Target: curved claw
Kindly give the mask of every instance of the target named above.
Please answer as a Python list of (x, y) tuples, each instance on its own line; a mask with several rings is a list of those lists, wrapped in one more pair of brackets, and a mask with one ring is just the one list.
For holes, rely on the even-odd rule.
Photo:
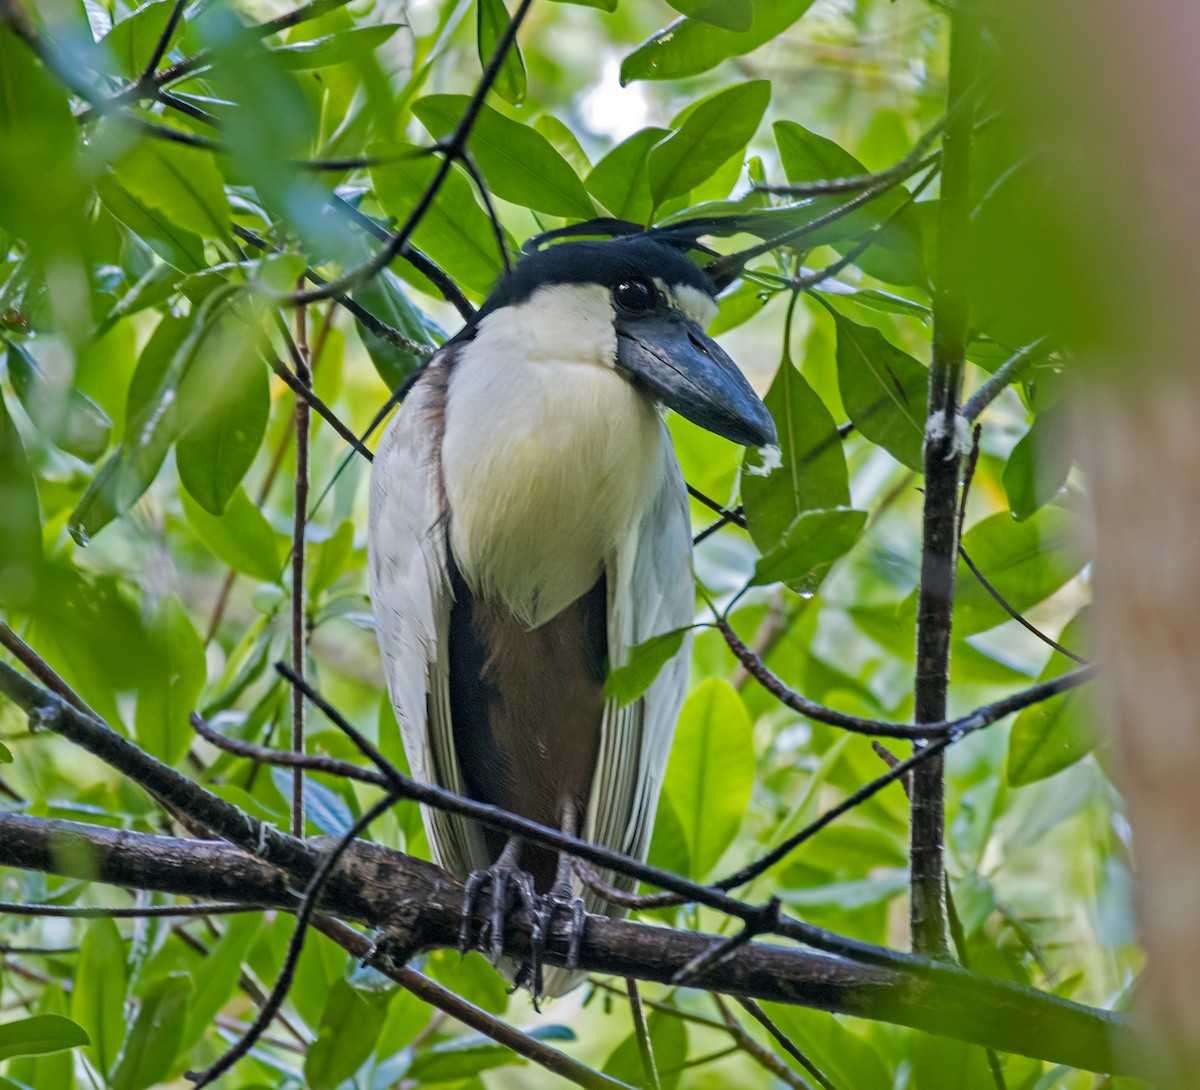
[(546, 942), (554, 923), (555, 917), (559, 912), (568, 912), (567, 934), (569, 942), (566, 969), (577, 970), (585, 921), (585, 907), (583, 899), (575, 896), (569, 884), (555, 884), (542, 899), (531, 932), (531, 961), (533, 992), (535, 1004), (543, 989), (543, 959)]
[(494, 965), (503, 957), (505, 921), (515, 903), (526, 910), (535, 921), (538, 914), (537, 899), (531, 875), (503, 859), (482, 870), (473, 871), (465, 882), (458, 937), (459, 950), (464, 956), (471, 947), (471, 925), (481, 894), (486, 887), (491, 886), (492, 901), (487, 925), (489, 950)]

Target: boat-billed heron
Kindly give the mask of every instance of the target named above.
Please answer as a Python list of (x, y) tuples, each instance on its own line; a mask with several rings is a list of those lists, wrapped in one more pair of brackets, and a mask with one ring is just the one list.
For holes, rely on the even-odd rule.
[[(526, 257), (500, 281), (475, 318), (434, 356), (389, 424), (373, 463), (368, 546), (372, 604), (387, 683), (413, 776), (642, 859), (646, 856), (673, 732), (685, 691), (690, 648), (688, 640), (639, 699), (623, 705), (604, 696), (605, 672), (622, 664), (634, 646), (692, 623), (695, 606), (687, 491), (660, 410), (664, 407), (737, 444), (765, 445), (776, 441), (771, 415), (726, 353), (703, 331), (716, 312), (714, 285), (680, 249), (649, 237), (560, 243)], [(490, 883), (493, 895), (492, 947), (500, 951), (504, 916), (514, 895), (545, 925), (556, 910), (568, 910), (580, 927), (583, 911), (624, 914), (578, 880), (569, 858), (442, 811), (426, 809), (423, 818), (434, 860), (467, 884), (469, 898)], [(553, 996), (581, 980), (579, 972), (524, 967), (504, 962), (501, 971)], [(603, 871), (603, 881), (629, 891), (633, 880)]]

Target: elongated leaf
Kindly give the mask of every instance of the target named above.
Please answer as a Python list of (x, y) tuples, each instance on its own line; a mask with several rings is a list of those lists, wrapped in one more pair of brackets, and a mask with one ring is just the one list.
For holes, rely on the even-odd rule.
[(666, 663), (678, 653), (681, 648), (687, 629), (678, 629), (652, 638), (630, 649), (627, 660), (624, 665), (610, 671), (605, 681), (604, 693), (607, 698), (614, 699), (621, 705), (629, 704), (645, 693)]
[(784, 359), (764, 401), (776, 423), (779, 440), (778, 450), (746, 449), (741, 480), (741, 491), (749, 532), (763, 554), (773, 551), (798, 516), (809, 510), (848, 506), (850, 499), (848, 475), (842, 441), (830, 412), (790, 359)]
[(587, 153), (571, 128), (551, 113), (542, 113), (533, 121), (533, 128), (548, 140), (579, 176), (584, 177), (590, 172), (591, 163)]
[(196, 975), (196, 988), (188, 1009), (180, 1048), (185, 1051), (194, 1045), (210, 1027), (217, 1014), (233, 996), (250, 946), (260, 933), (263, 918), (255, 913), (227, 917), (225, 932), (205, 960), (203, 972)]
[[(1006, 770), (1008, 782), (1015, 786), (1029, 784), (1052, 775), (1082, 759), (1094, 747), (1096, 740), (1086, 689), (1072, 691), (1026, 709), (1019, 714), (1010, 733)], [(1089, 654), (1091, 647), (1089, 610), (1085, 608), (1071, 620), (1061, 633), (1059, 643), (1077, 654)], [(1039, 681), (1054, 677), (1076, 666), (1075, 661), (1055, 651), (1039, 676)]]
[[(522, 206), (551, 214), (586, 219), (596, 213), (581, 181), (567, 162), (541, 134), (531, 127), (509, 119), (489, 107), (483, 106), (470, 135), (468, 147), (494, 195)], [(419, 99), (412, 110), (435, 138), (444, 139), (454, 131), (469, 102), (466, 95), (435, 95)]]
[(89, 1053), (98, 1070), (106, 1075), (116, 1058), (126, 1031), (124, 1006), (127, 984), (126, 950), (116, 923), (110, 919), (101, 918), (89, 922), (79, 955), (71, 1001), (71, 1015), (90, 1038)]
[(750, 585), (767, 585), (782, 581), (802, 595), (813, 594), (833, 562), (850, 550), (860, 537), (866, 522), (867, 513), (844, 507), (806, 511), (798, 515), (782, 536), (777, 546), (761, 558), (756, 566)]
[(189, 524), (199, 538), (220, 560), (236, 570), (265, 582), (276, 583), (281, 579), (282, 556), (278, 537), (258, 507), (254, 505), (242, 489), (238, 488), (233, 493), (223, 513), (216, 517), (203, 508), (185, 492), (181, 494), (182, 505)]
[(701, 880), (707, 876), (739, 830), (753, 785), (755, 759), (750, 718), (737, 692), (722, 678), (709, 678), (687, 699), (680, 718), (663, 786), (686, 833), (691, 860), (691, 877)]
[(193, 988), (191, 976), (183, 973), (173, 973), (151, 985), (142, 1001), (111, 1080), (112, 1090), (144, 1090), (162, 1079), (170, 1072), (180, 1048), (188, 1004)]
[(307, 1084), (315, 1090), (331, 1090), (353, 1075), (373, 1051), (385, 1018), (388, 996), (359, 990), (342, 980), (336, 982), (328, 994), (321, 1016), (317, 1039), (309, 1046), (304, 1063), (304, 1073)]
[(416, 344), (424, 346), (427, 351), (419, 353), (405, 349), (374, 333), (360, 322), (356, 325), (358, 333), (378, 373), (390, 391), (395, 391), (446, 338), (444, 331), (412, 303), (403, 284), (395, 274), (386, 269), (353, 294), (355, 300), (371, 313)]
[[(797, 184), (862, 175), (869, 172), (861, 162), (834, 142), (790, 121), (779, 121), (773, 126), (781, 162), (790, 183)], [(855, 259), (855, 263), (870, 274), (896, 284), (924, 284), (926, 280), (920, 219), (911, 207), (896, 215), (879, 233), (870, 247)], [(807, 239), (810, 245), (829, 240), (841, 254), (855, 246), (863, 232), (897, 212), (909, 195), (903, 186), (897, 186), (879, 194), (865, 207), (843, 216)], [(844, 203), (853, 193), (815, 200), (812, 209), (813, 216)]]
[(669, 80), (695, 75), (709, 70), (729, 58), (746, 54), (767, 42), (800, 18), (811, 5), (812, 0), (752, 0), (752, 11), (749, 29), (740, 31), (721, 28), (696, 18), (681, 18), (654, 34), (623, 60), (620, 81), (624, 84), (640, 79)]
[(1055, 496), (1066, 481), (1071, 467), (1071, 456), (1066, 444), (1067, 419), (1065, 413), (1056, 405), (1037, 414), (1029, 430), (1014, 447), (1005, 466), (1002, 480), (1013, 516), (1019, 520), (1026, 519)]
[(16, 1056), (25, 1056), (52, 1053), (89, 1044), (88, 1034), (75, 1022), (63, 1016), (54, 1014), (41, 1014), (0, 1025), (0, 1061)]
[[(465, 177), (452, 169), (413, 236), (415, 244), (467, 289), (480, 294), (487, 292), (502, 269), (502, 263), (487, 215), (477, 202)], [(370, 168), (377, 198), (388, 213), (403, 222), (424, 194), (437, 168), (437, 161), (417, 147), (387, 144), (382, 150), (387, 154), (402, 154), (404, 158)]]
[[(1080, 544), (1080, 527), (1077, 519), (1060, 509), (1046, 506), (1024, 522), (1016, 522), (1006, 512), (994, 515), (973, 526), (963, 537), (963, 547), (984, 576), (1015, 610), (1024, 612), (1046, 599), (1080, 571), (1085, 559)], [(1008, 620), (1009, 616), (960, 560), (958, 572), (954, 619), (954, 634), (964, 636), (983, 631)]]
[[(522, 1065), (528, 1062), (507, 1047), (483, 1037), (468, 1037), (440, 1043), (420, 1054), (414, 1061), (408, 1075), (422, 1085), (456, 1082), (498, 1066)], [(576, 1040), (574, 1032), (566, 1026), (552, 1024), (534, 1028), (531, 1033), (537, 1040), (556, 1042)]]
[(927, 399), (928, 371), (922, 364), (891, 344), (878, 330), (856, 324), (835, 311), (837, 330), (837, 360), (839, 385), (843, 402), (852, 422), (865, 437), (885, 449), (903, 464), (921, 470)]
[(648, 167), (648, 178), (652, 196), (656, 205), (686, 192), (711, 176), (731, 157), (743, 149), (754, 134), (770, 99), (770, 82), (765, 80), (754, 80), (720, 91), (695, 107), (677, 130), (651, 150)]
[(316, 69), (354, 60), (360, 51), (372, 51), (391, 38), (401, 24), (392, 23), (368, 25), (344, 29), (335, 33), (308, 40), (290, 43), (270, 49), (273, 59), (285, 69), (301, 70)]
[(193, 736), (188, 717), (196, 709), (206, 673), (203, 643), (177, 598), (169, 597), (162, 601), (149, 626), (149, 634), (162, 660), (162, 669), (139, 694), (135, 718), (135, 728), (139, 743), (150, 753), (171, 766), (176, 765), (186, 752)]
[(14, 342), (8, 342), (7, 365), (9, 377), (18, 398), (34, 425), (58, 447), (86, 461), (94, 461), (105, 451), (112, 429), (112, 422), (99, 406), (71, 385), (54, 381), (23, 347)]
[[(655, 1010), (649, 1013), (647, 1027), (652, 1043), (656, 1067), (659, 1073), (661, 1090), (673, 1090), (678, 1087), (687, 1055), (688, 1040), (686, 1022), (665, 1012)], [(603, 1072), (622, 1083), (631, 1086), (646, 1086), (638, 1041), (635, 1032), (629, 1034), (612, 1052), (604, 1063)]]
[(160, 0), (140, 7), (114, 26), (100, 42), (107, 51), (110, 65), (107, 69), (110, 74), (119, 75), (129, 79), (140, 76), (148, 63), (167, 24), (173, 5), (173, 0)]
[(97, 192), (106, 209), (138, 237), (167, 263), (186, 273), (198, 272), (206, 267), (203, 243), (199, 235), (180, 226), (170, 217), (157, 209), (146, 204), (129, 192), (113, 174), (105, 173), (97, 180)]
[(177, 445), (177, 463), (182, 484), (198, 503), (213, 515), (221, 515), (254, 459), (266, 429), (271, 404), (265, 364), (250, 352), (237, 350), (249, 348), (245, 338), (235, 334), (233, 338), (219, 338), (197, 357), (180, 387), (177, 412), (189, 423)]
[(135, 197), (147, 206), (160, 212), (178, 227), (203, 237), (222, 238), (228, 233), (230, 210), (224, 191), (223, 180), (209, 152), (175, 143), (146, 138), (125, 153), (114, 165), (118, 180)]
[(0, 511), (3, 515), (0, 519), (0, 604), (10, 608), (28, 607), (35, 595), (37, 577), (42, 555), (42, 536), (39, 503), (36, 485), (20, 437), (0, 395)]
[(684, 15), (714, 26), (737, 32), (750, 31), (753, 21), (753, 7), (752, 0), (668, 0), (672, 8)]
[(648, 177), (649, 151), (669, 134), (669, 130), (653, 127), (640, 130), (624, 140), (604, 156), (591, 171), (586, 180), (587, 189), (614, 217), (640, 223), (647, 223), (653, 206)]
[[(510, 22), (509, 14), (503, 0), (477, 0), (477, 46), (481, 67), (487, 69)], [(505, 100), (515, 105), (520, 104), (525, 98), (527, 87), (525, 63), (518, 42), (514, 40), (505, 56), (492, 88)]]

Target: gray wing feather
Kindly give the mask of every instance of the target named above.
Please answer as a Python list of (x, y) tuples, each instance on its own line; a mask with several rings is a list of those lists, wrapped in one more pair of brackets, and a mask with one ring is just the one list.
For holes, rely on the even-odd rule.
[[(386, 429), (372, 467), (368, 544), (371, 599), (384, 673), (412, 773), (416, 779), (465, 793), (453, 742), (448, 685), (448, 627), (453, 598), (446, 564), (447, 550), (437, 455), (440, 431), (437, 420), (441, 363), (435, 362), (410, 393)], [(423, 818), (434, 861), (460, 878), (488, 862), (479, 832), (464, 818), (422, 807)]]
[[(646, 856), (676, 721), (686, 692), (691, 636), (687, 633), (682, 650), (664, 666), (643, 697), (622, 708), (610, 701), (605, 707), (598, 760), (590, 798), (586, 838), (642, 859)], [(623, 664), (630, 648), (654, 637), (691, 624), (694, 612), (694, 581), (691, 566), (691, 533), (686, 487), (664, 425), (659, 492), (606, 571), (610, 593), (608, 629), (611, 664)], [(591, 911), (620, 914), (590, 890), (586, 896)], [(632, 889), (635, 882), (609, 873), (602, 877), (619, 888)]]

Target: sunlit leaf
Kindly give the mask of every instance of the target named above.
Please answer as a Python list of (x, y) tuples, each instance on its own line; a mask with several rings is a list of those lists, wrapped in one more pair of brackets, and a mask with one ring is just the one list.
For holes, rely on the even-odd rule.
[[(494, 57), (499, 42), (511, 21), (503, 0), (477, 0), (477, 47), (481, 66), (486, 70)], [(507, 52), (497, 74), (493, 87), (500, 96), (510, 103), (519, 104), (524, 100), (526, 92), (526, 72), (524, 59), (518, 42), (514, 40)]]
[(852, 422), (865, 437), (885, 449), (904, 465), (921, 470), (928, 390), (928, 371), (922, 364), (889, 342), (878, 330), (855, 323), (834, 311), (837, 328), (837, 358), (839, 385), (843, 402)]
[(707, 877), (735, 836), (743, 820), (754, 778), (754, 751), (750, 719), (737, 692), (723, 679), (714, 677), (704, 681), (686, 701), (676, 730), (664, 786), (687, 837), (691, 859), (691, 877), (699, 881)]
[(43, 1014), (8, 1022), (0, 1026), (0, 1061), (11, 1057), (52, 1053), (88, 1044), (89, 1040), (87, 1033), (73, 1021), (63, 1016), (51, 1014)]
[(770, 81), (754, 80), (718, 92), (695, 107), (678, 128), (651, 150), (648, 165), (648, 181), (655, 205), (686, 192), (709, 177), (733, 155), (745, 147), (757, 128), (770, 98)]
[(189, 1000), (193, 990), (193, 981), (190, 975), (183, 973), (171, 973), (150, 986), (140, 1003), (137, 1015), (111, 1079), (112, 1090), (144, 1090), (163, 1079), (171, 1070), (180, 1047)]
[(775, 547), (761, 558), (756, 566), (751, 585), (767, 585), (781, 581), (802, 594), (813, 594), (833, 562), (850, 550), (861, 534), (866, 522), (867, 512), (841, 507), (806, 511), (798, 515), (784, 533)]
[(621, 80), (622, 84), (641, 79), (668, 80), (695, 75), (709, 70), (728, 58), (743, 55), (761, 46), (800, 18), (811, 5), (812, 0), (752, 0), (751, 28), (741, 31), (726, 29), (701, 20), (687, 17), (675, 21), (649, 38), (622, 61)]
[(160, 670), (153, 684), (144, 688), (139, 695), (135, 719), (135, 727), (139, 743), (150, 753), (171, 766), (175, 766), (189, 748), (193, 735), (188, 716), (197, 708), (200, 691), (205, 681), (206, 671), (203, 644), (181, 603), (173, 596), (162, 601), (150, 623), (149, 635), (160, 656)]
[(753, 22), (753, 0), (668, 0), (671, 6), (682, 14), (712, 25), (736, 32), (744, 32), (750, 30)]
[[(688, 1036), (685, 1022), (665, 1012), (649, 1011), (647, 1021), (647, 1027), (652, 1043), (656, 1068), (659, 1074), (661, 1090), (673, 1090), (680, 1085), (683, 1064), (687, 1058)], [(646, 1086), (639, 1044), (635, 1033), (631, 1033), (611, 1052), (602, 1069), (605, 1074), (629, 1086)]]
[(789, 359), (784, 359), (764, 400), (776, 424), (779, 449), (746, 448), (740, 487), (749, 531), (763, 554), (775, 549), (797, 517), (809, 510), (849, 506), (850, 494), (846, 462), (839, 433), (828, 409)]
[(234, 569), (266, 582), (278, 582), (281, 576), (282, 556), (278, 537), (262, 513), (241, 488), (236, 488), (222, 514), (216, 517), (203, 508), (186, 493), (181, 494), (182, 505), (189, 524), (199, 538), (221, 561)]
[(115, 921), (102, 918), (90, 922), (80, 950), (71, 1000), (71, 1015), (90, 1038), (89, 1053), (98, 1070), (103, 1074), (109, 1071), (118, 1053), (127, 1028), (124, 1012), (124, 1006), (127, 983), (126, 948)]
[(130, 79), (141, 75), (152, 55), (166, 27), (173, 5), (173, 0), (158, 0), (158, 2), (145, 4), (114, 25), (100, 43), (107, 51), (111, 62), (110, 73)]
[(331, 1090), (353, 1075), (373, 1051), (385, 1018), (388, 995), (361, 991), (342, 980), (335, 983), (327, 996), (317, 1032), (317, 1039), (308, 1047), (304, 1064), (304, 1073), (307, 1084), (317, 1090)]
[(346, 29), (335, 33), (308, 40), (293, 42), (271, 49), (272, 56), (283, 68), (297, 70), (316, 69), (353, 60), (360, 50), (374, 50), (388, 40), (399, 28), (400, 24), (375, 24)]
[(1002, 478), (1013, 516), (1019, 520), (1026, 519), (1055, 496), (1065, 483), (1071, 467), (1071, 457), (1066, 440), (1068, 425), (1065, 412), (1055, 405), (1036, 414), (1029, 430), (1011, 451)]
[(616, 700), (622, 707), (641, 697), (654, 681), (664, 665), (680, 651), (688, 629), (677, 629), (652, 638), (630, 649), (627, 660), (623, 665), (610, 671), (605, 681), (604, 692), (607, 698)]
[[(481, 294), (488, 290), (503, 267), (489, 219), (472, 194), (470, 184), (464, 176), (453, 169), (445, 180), (435, 200), (413, 235), (415, 244), (464, 287)], [(403, 222), (423, 195), (438, 168), (438, 162), (418, 147), (388, 144), (384, 153), (404, 156), (396, 161), (373, 165), (371, 174), (379, 201), (388, 213)]]
[(36, 485), (17, 429), (0, 394), (0, 509), (4, 514), (0, 521), (0, 604), (12, 608), (27, 607), (34, 596), (42, 552), (41, 520)]
[(217, 1014), (233, 996), (243, 969), (243, 964), (252, 943), (259, 935), (262, 924), (262, 915), (252, 913), (225, 917), (224, 932), (212, 948), (204, 963), (204, 971), (196, 975), (196, 988), (188, 1009), (181, 1045), (185, 1051), (198, 1041), (210, 1027)]
[[(586, 219), (594, 215), (594, 208), (582, 183), (566, 160), (557, 152), (547, 139), (530, 126), (509, 119), (489, 107), (483, 106), (471, 131), (468, 148), (493, 193), (505, 200), (549, 214)], [(435, 95), (420, 99), (413, 106), (413, 111), (435, 138), (444, 139), (453, 132), (470, 101), (467, 95)]]
[(228, 234), (230, 212), (222, 178), (210, 152), (172, 142), (145, 138), (136, 144), (116, 161), (114, 168), (118, 180), (127, 191), (146, 206), (160, 213), (180, 229), (207, 238), (222, 238)]
[(648, 166), (650, 149), (668, 135), (669, 130), (649, 126), (640, 130), (624, 140), (604, 156), (591, 171), (586, 180), (587, 189), (614, 217), (640, 223), (648, 221), (654, 203), (649, 189)]
[[(1016, 717), (1010, 734), (1006, 770), (1008, 782), (1015, 786), (1025, 785), (1050, 776), (1075, 763), (1091, 751), (1097, 741), (1091, 705), (1086, 688), (1077, 689), (1025, 709)], [(1091, 649), (1089, 609), (1085, 608), (1070, 621), (1060, 634), (1058, 642), (1077, 654), (1089, 654)], [(1054, 677), (1076, 667), (1076, 662), (1055, 651), (1039, 676), (1039, 681)]]
[(19, 400), (35, 426), (58, 447), (86, 461), (95, 461), (106, 449), (112, 429), (112, 422), (99, 406), (73, 386), (48, 374), (22, 346), (10, 340), (6, 353), (8, 375)]

